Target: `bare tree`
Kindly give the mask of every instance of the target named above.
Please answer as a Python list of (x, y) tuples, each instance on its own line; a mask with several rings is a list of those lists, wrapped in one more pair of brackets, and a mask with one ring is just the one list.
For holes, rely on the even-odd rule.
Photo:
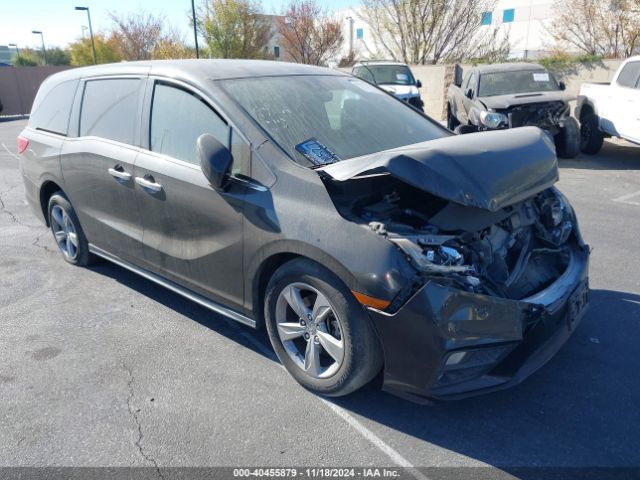
[(120, 55), (123, 60), (147, 60), (152, 58), (152, 54), (155, 47), (162, 38), (163, 28), (165, 21), (164, 17), (160, 16), (156, 16), (147, 12), (140, 11), (140, 12), (123, 15), (113, 12), (108, 12), (113, 24), (111, 36), (117, 44), (120, 51)]
[[(370, 26), (375, 45), (375, 50), (395, 59), (414, 64), (437, 63), (443, 61), (456, 61), (472, 58), (501, 58), (509, 52), (509, 35), (498, 32), (497, 28), (487, 29), (482, 27), (482, 15), (486, 12), (492, 11), (495, 5), (495, 0), (364, 0), (361, 16)], [(374, 50), (367, 46), (369, 52)]]
[(340, 21), (330, 17), (327, 8), (322, 6), (315, 0), (290, 0), (285, 9), (284, 17), (278, 19), (278, 31), (282, 39), (282, 46), (295, 62), (316, 65), (324, 65), (331, 59), (337, 57), (343, 42), (343, 35)]
[(627, 57), (637, 52), (640, 48), (640, 0), (557, 0), (555, 7), (560, 14), (550, 27), (549, 31), (556, 42), (560, 43), (571, 49), (590, 55), (619, 58)]
[(251, 0), (206, 0), (198, 12), (196, 21), (201, 35), (205, 38), (212, 54), (220, 58), (264, 58), (268, 56), (267, 45), (274, 34), (271, 19), (262, 12), (260, 4)]

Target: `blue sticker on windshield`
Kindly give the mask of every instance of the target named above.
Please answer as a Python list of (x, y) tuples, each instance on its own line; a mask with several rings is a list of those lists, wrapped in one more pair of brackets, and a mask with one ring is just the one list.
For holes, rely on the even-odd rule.
[(324, 145), (319, 142), (314, 138), (311, 138), (295, 146), (297, 151), (303, 155), (315, 165), (324, 165), (334, 163), (341, 160), (337, 155), (332, 152)]

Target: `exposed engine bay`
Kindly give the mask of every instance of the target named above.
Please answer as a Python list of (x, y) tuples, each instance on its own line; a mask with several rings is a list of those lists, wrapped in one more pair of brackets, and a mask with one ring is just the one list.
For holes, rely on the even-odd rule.
[[(570, 114), (568, 104), (562, 101), (552, 101), (554, 102), (533, 103), (513, 106), (507, 109), (496, 111), (507, 116), (509, 128), (523, 127), (528, 126), (536, 126), (543, 129), (552, 130), (558, 127), (564, 118)], [(555, 130), (553, 134), (558, 133)]]
[(518, 300), (526, 298), (544, 289), (556, 280), (567, 267), (570, 258), (568, 242), (574, 229), (574, 213), (556, 188), (548, 188), (530, 198), (494, 211), (463, 205), (439, 198), (391, 176), (383, 174), (337, 182), (325, 177), (325, 183), (338, 210), (343, 217), (360, 224), (394, 243), (406, 256), (424, 282), (430, 278), (439, 277), (439, 281), (471, 292)]

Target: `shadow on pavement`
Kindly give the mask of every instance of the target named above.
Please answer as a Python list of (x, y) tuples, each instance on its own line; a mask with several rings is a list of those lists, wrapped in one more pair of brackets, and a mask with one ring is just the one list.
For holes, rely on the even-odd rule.
[(0, 123), (4, 123), (13, 121), (18, 120), (24, 120), (29, 118), (29, 115), (21, 115), (1, 116), (0, 114)]
[[(640, 410), (638, 403), (640, 396), (638, 341), (640, 337), (640, 295), (606, 290), (592, 290), (590, 310), (574, 334), (556, 356), (545, 366), (522, 384), (508, 390), (455, 402), (423, 406), (404, 401), (381, 391), (379, 379), (351, 396), (330, 400), (351, 412), (374, 421), (390, 429), (389, 436), (376, 432), (392, 444), (395, 435), (410, 436), (504, 470), (525, 466), (554, 467), (640, 467)], [(265, 330), (256, 332), (227, 320), (188, 300), (124, 269), (106, 262), (98, 265), (93, 269), (254, 351), (276, 362), (275, 354), (268, 356), (264, 350), (271, 350)], [(251, 336), (266, 348), (259, 348), (246, 337)], [(416, 466), (421, 466), (417, 460), (409, 456)], [(419, 442), (418, 456), (423, 445)]]
[[(114, 279), (123, 285), (133, 290), (218, 333), (243, 346), (250, 349), (268, 359), (278, 362), (276, 355), (272, 352), (268, 337), (265, 329), (258, 331), (228, 319), (193, 302), (132, 272), (111, 263), (104, 261), (90, 268), (91, 270)], [(260, 349), (246, 337), (252, 337), (266, 348)]]
[(576, 159), (569, 160), (560, 158), (559, 163), (560, 168), (584, 169), (595, 170), (640, 170), (640, 148), (630, 143), (613, 143), (606, 140), (601, 152), (593, 156), (582, 154)]
[[(508, 471), (508, 467), (529, 466), (570, 467), (640, 467), (640, 409), (637, 404), (640, 396), (638, 341), (640, 337), (640, 295), (604, 290), (593, 290), (591, 294), (591, 307), (583, 321), (564, 347), (547, 365), (520, 385), (508, 390), (456, 402), (421, 407), (386, 394), (370, 386), (348, 397), (335, 400), (337, 405), (407, 435), (425, 441)], [(418, 466), (417, 459), (408, 457)]]

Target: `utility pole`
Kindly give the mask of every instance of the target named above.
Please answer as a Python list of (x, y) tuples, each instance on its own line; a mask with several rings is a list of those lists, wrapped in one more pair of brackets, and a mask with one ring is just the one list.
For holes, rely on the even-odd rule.
[(88, 16), (88, 20), (90, 36), (91, 40), (93, 57), (94, 65), (97, 64), (97, 59), (95, 47), (94, 38), (92, 30), (92, 26), (90, 14), (89, 7), (80, 7), (76, 6), (74, 10), (81, 11), (86, 11)]
[(32, 33), (35, 34), (39, 34), (41, 38), (42, 49), (43, 53), (43, 57), (44, 65), (47, 65), (47, 60), (45, 44), (43, 39), (43, 35), (42, 31), (34, 30), (32, 30)]
[(196, 20), (195, 5), (195, 1), (191, 0), (193, 25), (194, 35), (196, 54), (196, 58), (199, 59), (199, 48), (198, 44), (197, 27)]
[(349, 22), (349, 58), (352, 58), (353, 54), (353, 29), (355, 20), (353, 19), (354, 18), (350, 16), (345, 18), (350, 21)]
[(20, 54), (19, 49), (17, 44), (13, 43), (9, 43), (8, 46), (10, 47), (14, 47), (16, 50), (17, 55), (17, 59), (18, 65), (20, 62)]

